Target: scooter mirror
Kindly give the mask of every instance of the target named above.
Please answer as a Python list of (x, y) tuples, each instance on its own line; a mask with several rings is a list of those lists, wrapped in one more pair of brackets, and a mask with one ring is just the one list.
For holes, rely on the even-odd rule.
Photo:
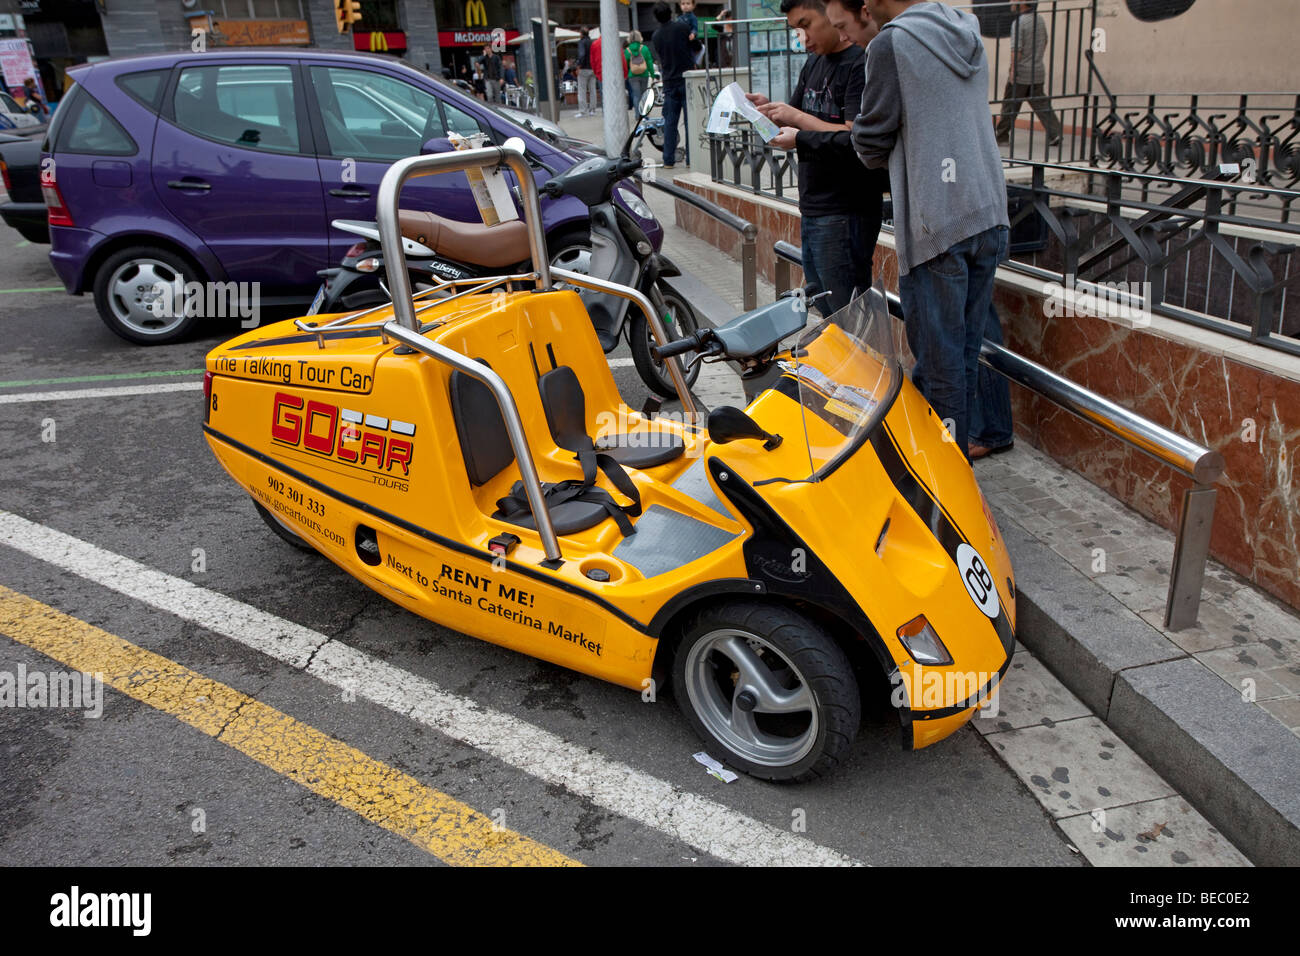
[(440, 137), (430, 139), (423, 144), (421, 148), (421, 154), (425, 155), (449, 152), (453, 151), (454, 147), (449, 139), (444, 137)]
[(503, 144), (503, 148), (509, 150), (522, 154), (526, 152), (526, 145), (522, 138), (517, 137), (509, 137)]
[(638, 118), (642, 119), (648, 116), (653, 109), (655, 102), (655, 90), (651, 87), (645, 90), (638, 105)]

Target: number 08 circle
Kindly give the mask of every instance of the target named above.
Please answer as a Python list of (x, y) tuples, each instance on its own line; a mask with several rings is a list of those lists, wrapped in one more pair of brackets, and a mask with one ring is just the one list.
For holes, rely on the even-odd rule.
[(990, 618), (997, 618), (1000, 611), (1000, 602), (991, 572), (975, 548), (964, 542), (959, 544), (956, 553), (956, 563), (970, 597), (983, 613)]

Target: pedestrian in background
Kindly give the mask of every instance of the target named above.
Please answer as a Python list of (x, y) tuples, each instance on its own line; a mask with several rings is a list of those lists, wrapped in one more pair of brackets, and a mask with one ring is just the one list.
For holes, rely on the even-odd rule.
[(500, 101), (500, 92), (503, 69), (501, 57), (488, 44), (483, 47), (482, 67), (487, 101), (495, 104)]
[(597, 96), (597, 78), (593, 68), (592, 45), (589, 27), (581, 27), (577, 51), (578, 110), (575, 116), (594, 115), (596, 110)]
[(32, 114), (43, 117), (48, 117), (50, 112), (39, 92), (34, 77), (27, 77), (23, 84), (23, 91), (26, 109)]
[[(596, 39), (592, 45), (590, 53), (594, 73), (598, 84), (603, 84), (602, 41), (603, 37)], [(620, 61), (623, 66), (624, 89), (623, 96), (627, 95), (626, 90), (627, 64), (626, 59), (620, 56)]]
[[(658, 25), (651, 39), (663, 85), (664, 99), (662, 114), (664, 121), (664, 169), (671, 169), (675, 167), (679, 133), (678, 129), (686, 104), (686, 89), (684, 73), (693, 66), (689, 39), (690, 29), (687, 23), (673, 19), (671, 8), (665, 0), (659, 0), (653, 8), (653, 15)], [(686, 142), (686, 157), (689, 162), (689, 137)]]
[(632, 105), (633, 110), (640, 101), (648, 85), (656, 75), (654, 59), (651, 48), (643, 42), (643, 35), (635, 30), (631, 32), (629, 42), (624, 52)]
[(890, 175), (900, 292), (909, 346), (916, 360), (911, 377), (963, 453), (968, 456), (970, 415), (976, 401), (979, 354), (991, 305), (995, 273), (1008, 248), (1007, 196), (1001, 158), (987, 111), (988, 67), (977, 17), (930, 0), (867, 0), (866, 9), (881, 28), (868, 57), (861, 113), (853, 124), (853, 144), (869, 170), (887, 165)]
[(1048, 40), (1048, 30), (1043, 18), (1036, 11), (1036, 0), (1022, 0), (1012, 3), (1012, 11), (1018, 15), (1012, 24), (1010, 41), (1011, 57), (1000, 116), (997, 126), (997, 139), (999, 143), (1007, 143), (1016, 118), (1026, 100), (1045, 128), (1050, 146), (1059, 144), (1062, 137), (1062, 125), (1045, 94), (1047, 75), (1045, 56)]
[(866, 176), (855, 154), (849, 131), (860, 107), (864, 85), (863, 51), (829, 21), (823, 0), (782, 0), (780, 7), (791, 29), (800, 31), (809, 53), (788, 103), (770, 101), (758, 92), (746, 96), (782, 130), (769, 146), (796, 150), (802, 257), (805, 286), (810, 297), (825, 292), (828, 296), (816, 305), (825, 317), (847, 307), (856, 290), (870, 285), (872, 254), (880, 227), (881, 188), (867, 188), (869, 178), (880, 182), (880, 175)]

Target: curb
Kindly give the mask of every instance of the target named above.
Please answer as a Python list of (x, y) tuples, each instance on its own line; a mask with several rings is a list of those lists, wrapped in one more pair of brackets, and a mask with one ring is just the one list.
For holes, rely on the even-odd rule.
[(993, 507), (999, 526), (1017, 569), (1017, 639), (1210, 822), (1257, 865), (1300, 865), (1300, 739), (1257, 707), (1245, 706), (1232, 687), (1017, 523), (1012, 515)]

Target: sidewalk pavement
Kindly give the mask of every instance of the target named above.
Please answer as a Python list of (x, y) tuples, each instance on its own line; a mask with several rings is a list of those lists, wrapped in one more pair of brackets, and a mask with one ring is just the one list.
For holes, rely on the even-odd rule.
[[(1094, 864), (1228, 864), (1244, 862), (1225, 836), (1257, 864), (1300, 864), (1300, 616), (1213, 560), (1207, 566), (1198, 626), (1172, 633), (1162, 626), (1175, 535), (1139, 516), (1093, 484), (1021, 441), (1012, 451), (977, 462), (975, 471), (1016, 564), (1019, 650), (1000, 694), (1006, 717), (974, 723)], [(647, 200), (665, 228), (664, 252), (686, 269), (692, 303), (716, 323), (741, 311), (740, 265), (710, 244), (676, 226), (673, 199), (648, 187)], [(743, 408), (738, 382), (717, 365), (706, 388)], [(569, 134), (600, 142), (600, 118), (562, 119)], [(1016, 716), (1029, 711), (1054, 715), (1028, 727)], [(760, 279), (758, 302), (772, 302), (773, 288)], [(646, 159), (660, 160), (647, 145)]]

